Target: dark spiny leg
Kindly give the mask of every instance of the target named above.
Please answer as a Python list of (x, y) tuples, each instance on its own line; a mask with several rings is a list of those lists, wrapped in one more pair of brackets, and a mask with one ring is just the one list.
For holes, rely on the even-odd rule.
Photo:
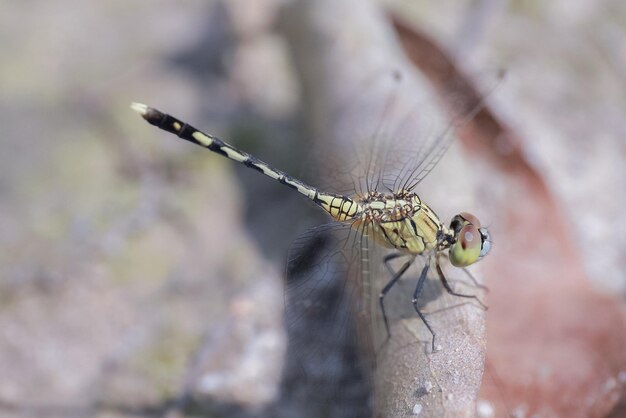
[(395, 252), (397, 253), (392, 253), (387, 255), (383, 258), (383, 262), (385, 266), (390, 273), (391, 276), (394, 276), (396, 274), (389, 263), (390, 261), (405, 255), (407, 255), (401, 252)]
[(454, 291), (450, 286), (447, 280), (444, 275), (439, 262), (439, 257), (436, 257), (436, 269), (438, 273), (440, 279), (443, 285), (447, 292), (455, 296), (466, 298), (470, 298), (475, 300), (486, 310), (488, 309), (486, 305), (475, 295), (460, 294)]
[(387, 269), (391, 273), (392, 277), (389, 281), (384, 287), (379, 295), (379, 302), (382, 313), (386, 331), (387, 333), (387, 341), (390, 337), (390, 331), (387, 317), (384, 305), (384, 298), (386, 295), (402, 276), (414, 261), (414, 257), (412, 257), (402, 266), (398, 272), (394, 272), (392, 268), (388, 263), (392, 260), (404, 255), (406, 254), (398, 253), (390, 254), (384, 257), (383, 262)]
[(477, 287), (487, 292), (489, 292), (489, 288), (486, 286), (478, 282), (477, 280), (471, 273), (467, 268), (462, 268), (462, 269), (465, 273), (475, 285)]
[(421, 312), (417, 304), (419, 296), (426, 278), (427, 274), (429, 268), (430, 260), (428, 260), (423, 269), (418, 280), (413, 296), (412, 302), (415, 310), (418, 315), (432, 335), (432, 352), (435, 352), (435, 339), (436, 335), (424, 316)]

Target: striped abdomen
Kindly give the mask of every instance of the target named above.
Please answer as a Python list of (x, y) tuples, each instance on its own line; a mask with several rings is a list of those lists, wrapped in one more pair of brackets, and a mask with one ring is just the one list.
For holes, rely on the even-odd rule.
[(361, 206), (353, 200), (347, 197), (323, 192), (298, 180), (279, 170), (273, 168), (261, 160), (228, 144), (216, 137), (202, 132), (194, 127), (158, 110), (139, 103), (133, 103), (131, 107), (136, 111), (149, 123), (159, 128), (174, 134), (183, 139), (206, 148), (214, 152), (255, 170), (297, 191), (311, 200), (321, 207), (336, 220), (345, 221), (354, 218), (361, 210)]

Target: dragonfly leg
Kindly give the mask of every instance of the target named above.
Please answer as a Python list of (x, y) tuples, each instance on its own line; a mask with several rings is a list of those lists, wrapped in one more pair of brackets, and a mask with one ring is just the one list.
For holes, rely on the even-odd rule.
[(382, 313), (384, 323), (387, 334), (387, 341), (390, 337), (390, 331), (387, 317), (384, 305), (384, 298), (386, 295), (402, 276), (414, 261), (414, 257), (411, 257), (407, 262), (403, 264), (401, 268), (396, 272), (392, 268), (389, 263), (392, 260), (405, 255), (405, 254), (399, 252), (390, 254), (384, 257), (383, 262), (387, 269), (391, 274), (392, 277), (386, 285), (384, 286), (379, 295), (379, 302)]
[(462, 269), (464, 272), (470, 279), (475, 285), (477, 287), (487, 292), (491, 291), (490, 290), (488, 287), (478, 282), (476, 278), (474, 276), (467, 268), (462, 268)]
[(442, 269), (440, 265), (439, 259), (437, 256), (436, 261), (436, 269), (441, 282), (448, 293), (460, 297), (474, 299), (486, 310), (488, 309), (486, 305), (475, 295), (470, 295), (458, 293), (452, 289), (443, 273)]
[(414, 292), (412, 301), (414, 309), (431, 334), (432, 336), (432, 352), (435, 352), (435, 342), (436, 334), (420, 310), (417, 304), (419, 296), (422, 290), (423, 285), (426, 279), (428, 270), (429, 271), (430, 259), (425, 265), (421, 273), (419, 278)]
[(389, 263), (390, 261), (395, 259), (407, 255), (401, 252), (396, 252), (387, 255), (383, 258), (383, 262), (384, 264), (391, 276), (395, 276), (395, 272)]

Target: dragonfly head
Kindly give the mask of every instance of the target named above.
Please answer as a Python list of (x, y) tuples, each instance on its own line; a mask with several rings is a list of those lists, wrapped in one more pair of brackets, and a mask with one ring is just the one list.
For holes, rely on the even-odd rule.
[(457, 267), (465, 267), (474, 263), (484, 256), (489, 252), (491, 245), (490, 235), (486, 228), (481, 227), (479, 220), (473, 215), (465, 212), (462, 212), (454, 217), (450, 224), (450, 228), (454, 234), (454, 243), (450, 246), (449, 253), (449, 257), (452, 264)]

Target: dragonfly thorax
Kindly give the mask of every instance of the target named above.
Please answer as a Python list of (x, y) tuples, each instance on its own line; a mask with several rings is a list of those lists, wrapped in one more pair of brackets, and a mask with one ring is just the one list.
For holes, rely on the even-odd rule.
[(360, 198), (358, 202), (361, 209), (359, 223), (366, 226), (376, 241), (383, 246), (396, 249), (411, 254), (421, 254), (438, 248), (439, 237), (447, 230), (433, 211), (425, 204), (421, 200), (417, 194), (403, 190), (386, 194), (378, 192), (369, 192)]
[(414, 193), (392, 193), (386, 194), (378, 192), (370, 192), (357, 201), (362, 209), (361, 217), (367, 222), (388, 222), (401, 221), (412, 217), (422, 209), (423, 205), (418, 196)]

